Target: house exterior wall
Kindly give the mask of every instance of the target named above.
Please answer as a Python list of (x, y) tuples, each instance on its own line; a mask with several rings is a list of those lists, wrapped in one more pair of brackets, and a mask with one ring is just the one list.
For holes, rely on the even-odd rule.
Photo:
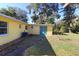
[[(16, 39), (20, 37), (22, 32), (24, 32), (25, 28), (25, 24), (23, 24), (23, 23), (11, 20), (11, 19), (0, 16), (0, 21), (2, 21), (7, 22), (8, 26), (7, 27), (7, 34), (6, 35), (2, 34), (4, 35), (0, 35), (0, 45), (5, 44)], [(19, 25), (21, 25), (21, 28), (19, 28)]]
[(38, 25), (33, 25), (33, 32), (32, 33), (36, 35), (40, 34), (40, 26)]
[(39, 25), (35, 24), (26, 25), (28, 26), (28, 29), (27, 30), (28, 34), (32, 34), (36, 35), (40, 34), (40, 30)]
[(51, 36), (52, 34), (52, 25), (50, 24), (48, 25), (47, 26), (47, 36)]
[(33, 34), (40, 35), (40, 26), (47, 26), (47, 34), (45, 34), (49, 36), (52, 35), (52, 25), (50, 24), (32, 24), (29, 26), (33, 26), (33, 28), (28, 27), (28, 32), (29, 34)]

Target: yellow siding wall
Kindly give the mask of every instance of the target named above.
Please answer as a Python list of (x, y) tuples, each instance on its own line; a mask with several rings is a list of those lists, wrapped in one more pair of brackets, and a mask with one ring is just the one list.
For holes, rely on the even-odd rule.
[(36, 35), (40, 34), (40, 26), (38, 25), (33, 25), (33, 31), (32, 29), (33, 33), (32, 31), (33, 34), (38, 34)]
[(47, 25), (47, 36), (51, 36), (52, 34), (52, 25), (48, 24), (50, 25)]
[(35, 34), (39, 35), (40, 33), (40, 26), (47, 26), (47, 36), (51, 36), (52, 34), (52, 25), (50, 24), (45, 24), (47, 25), (43, 24), (35, 24), (33, 25), (34, 24), (30, 25), (30, 26), (34, 25), (33, 26), (32, 30), (29, 26), (28, 29), (28, 33), (31, 34)]
[[(36, 25), (32, 24), (30, 25), (28, 25), (28, 29), (27, 30), (28, 34), (33, 34), (37, 35), (40, 34), (40, 26), (35, 24)], [(33, 29), (32, 27), (33, 25)]]
[[(8, 32), (7, 35), (1, 36), (0, 37), (0, 45), (7, 43), (20, 37), (22, 32), (24, 32), (25, 28), (25, 25), (23, 23), (19, 22), (17, 22), (13, 20), (0, 16), (0, 21), (4, 21), (7, 22), (8, 26), (7, 30), (8, 28)], [(21, 28), (19, 28), (19, 25), (21, 25)]]
[(40, 34), (40, 26), (47, 26), (47, 36), (51, 36), (52, 34), (52, 25), (51, 24), (41, 25), (43, 24), (36, 25), (38, 24), (34, 25), (32, 31), (31, 29), (33, 35), (34, 34)]

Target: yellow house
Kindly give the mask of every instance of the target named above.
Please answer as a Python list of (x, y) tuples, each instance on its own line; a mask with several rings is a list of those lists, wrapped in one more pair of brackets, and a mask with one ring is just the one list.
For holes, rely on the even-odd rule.
[(1, 14), (0, 15), (0, 45), (5, 44), (18, 38), (22, 35), (20, 34), (25, 31), (25, 25), (28, 25), (26, 23), (12, 17)]
[[(27, 32), (29, 34), (40, 35), (41, 36), (46, 35), (44, 36), (48, 35), (48, 36), (52, 35), (52, 24), (28, 24), (22, 21), (12, 17), (1, 14), (0, 15), (0, 45), (2, 45), (10, 42), (17, 39), (17, 38), (21, 37), (21, 33), (23, 32)], [(27, 37), (27, 39), (28, 39), (28, 38)]]

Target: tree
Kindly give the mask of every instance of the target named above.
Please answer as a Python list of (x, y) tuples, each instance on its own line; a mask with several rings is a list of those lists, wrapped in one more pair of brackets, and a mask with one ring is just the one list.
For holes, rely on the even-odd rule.
[(75, 17), (77, 18), (75, 19), (74, 19), (73, 23), (74, 21), (73, 25), (74, 25), (71, 30), (72, 30), (73, 33), (78, 33), (79, 31), (79, 17)]
[(73, 23), (73, 19), (77, 18), (76, 17), (74, 14), (76, 9), (76, 5), (74, 4), (67, 4), (69, 5), (65, 7), (63, 11), (64, 13), (64, 19), (66, 26), (67, 27), (69, 32), (71, 32), (71, 30), (72, 26), (70, 25), (73, 25), (72, 21)]
[(54, 24), (54, 18), (53, 17), (51, 18), (47, 21), (49, 24)]
[(13, 7), (9, 7), (7, 8), (2, 8), (0, 11), (0, 13), (13, 17), (18, 18), (16, 19), (21, 19), (23, 21), (27, 22), (27, 17), (26, 19), (27, 15), (26, 16), (27, 13), (19, 8)]
[(35, 12), (33, 12), (34, 15), (31, 17), (35, 23), (38, 18), (38, 14), (37, 16)]
[[(41, 4), (38, 3), (36, 4), (30, 4), (33, 6), (29, 9), (33, 8), (32, 9), (35, 13), (36, 14), (32, 16), (34, 17), (38, 17), (38, 19), (31, 18), (35, 21), (35, 22), (39, 20), (41, 21), (38, 23), (47, 23), (52, 20), (49, 19), (54, 18), (54, 16), (59, 17), (58, 10), (58, 5), (60, 4), (54, 3), (39, 3)], [(48, 22), (48, 20), (49, 20), (49, 21)]]

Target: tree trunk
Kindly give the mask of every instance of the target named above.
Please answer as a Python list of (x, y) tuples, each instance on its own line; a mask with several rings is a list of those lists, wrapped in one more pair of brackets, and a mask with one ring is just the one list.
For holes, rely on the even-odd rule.
[(68, 29), (69, 33), (72, 33), (70, 24), (69, 22)]
[(72, 33), (71, 29), (69, 27), (68, 31), (69, 29), (69, 33)]

